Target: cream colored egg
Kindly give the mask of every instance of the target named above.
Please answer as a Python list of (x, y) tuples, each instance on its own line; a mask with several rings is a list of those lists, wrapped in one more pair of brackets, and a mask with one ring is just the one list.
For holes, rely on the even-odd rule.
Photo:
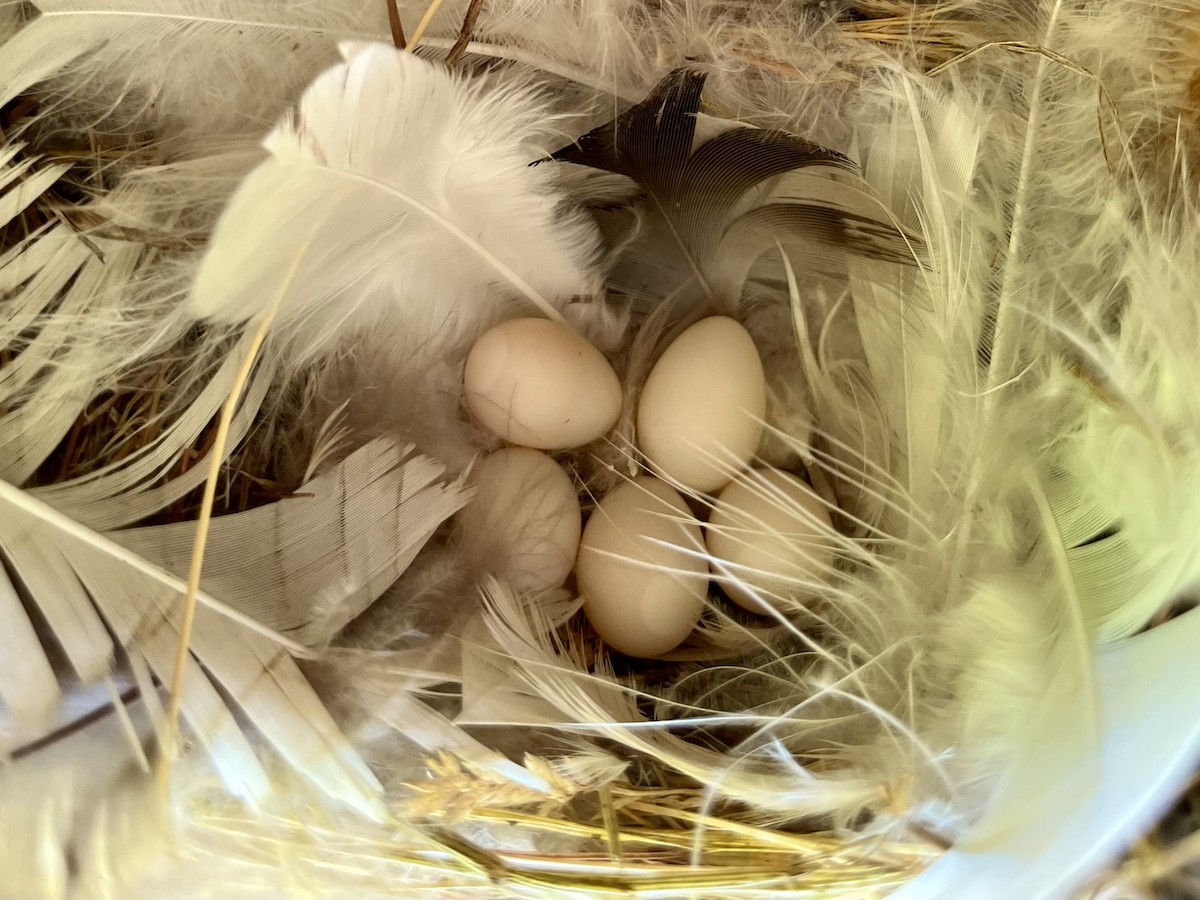
[(707, 562), (697, 554), (703, 547), (701, 530), (680, 494), (664, 482), (648, 477), (638, 477), (617, 487), (603, 498), (584, 529), (576, 570), (578, 589), (584, 600), (584, 612), (599, 635), (613, 648), (630, 656), (655, 657), (672, 650), (688, 636), (699, 619), (708, 592)]
[(622, 390), (617, 374), (601, 353), (568, 326), (537, 317), (508, 320), (486, 332), (470, 351), (463, 376), (467, 405), (481, 425), (496, 435), (512, 443), (542, 449), (562, 449), (578, 447), (604, 435), (615, 423), (621, 410)]
[(638, 447), (655, 470), (667, 479), (699, 492), (713, 492), (729, 482), (752, 458), (760, 442), (766, 407), (766, 389), (762, 363), (750, 334), (737, 322), (727, 317), (709, 317), (688, 328), (666, 349), (651, 371), (644, 386), (637, 414)]
[(752, 612), (765, 613), (764, 605), (785, 608), (780, 598), (804, 598), (812, 596), (811, 583), (829, 577), (834, 557), (830, 514), (817, 496), (800, 478), (774, 469), (750, 469), (721, 491), (706, 527), (706, 546), (714, 560), (713, 569), (718, 581), (732, 600)]
[(476, 494), (460, 516), (461, 538), (468, 553), (487, 569), (520, 591), (539, 591), (562, 585), (572, 568), (580, 540), (582, 515), (573, 479), (550, 456), (529, 448), (506, 448), (490, 454), (477, 465), (470, 478)]

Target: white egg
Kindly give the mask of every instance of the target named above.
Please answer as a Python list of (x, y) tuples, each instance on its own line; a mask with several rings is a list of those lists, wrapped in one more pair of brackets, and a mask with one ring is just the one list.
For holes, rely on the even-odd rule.
[(506, 448), (493, 453), (481, 461), (470, 476), (476, 494), (460, 516), (461, 539), (466, 550), (487, 569), (520, 591), (538, 591), (560, 586), (571, 571), (580, 540), (582, 514), (572, 478), (547, 454), (527, 448)]
[(667, 479), (696, 491), (713, 492), (729, 482), (751, 460), (760, 442), (766, 408), (766, 389), (762, 363), (750, 334), (737, 322), (727, 317), (709, 317), (688, 328), (666, 349), (649, 374), (641, 395), (637, 416), (638, 447), (655, 471)]
[(834, 561), (834, 544), (829, 511), (807, 484), (795, 476), (773, 469), (750, 469), (721, 491), (706, 527), (706, 545), (714, 561), (713, 570), (727, 595), (750, 612), (766, 613), (765, 605), (786, 609), (785, 599), (804, 599), (812, 596), (811, 582), (827, 579)]
[(584, 528), (576, 570), (578, 589), (584, 600), (584, 612), (599, 635), (613, 648), (630, 656), (655, 657), (672, 650), (690, 634), (701, 615), (707, 595), (707, 562), (698, 553), (703, 547), (701, 530), (679, 493), (663, 481), (643, 476), (622, 484), (604, 497)]
[(483, 334), (469, 353), (463, 377), (467, 404), (480, 425), (508, 442), (541, 449), (562, 449), (578, 447), (604, 435), (615, 423), (621, 411), (622, 389), (616, 373), (601, 353), (568, 326), (545, 319), (523, 318), (506, 321)]

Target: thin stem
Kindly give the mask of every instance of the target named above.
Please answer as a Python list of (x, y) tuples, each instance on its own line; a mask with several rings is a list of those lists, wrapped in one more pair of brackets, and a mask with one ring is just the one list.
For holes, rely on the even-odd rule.
[(450, 50), (447, 57), (447, 64), (451, 65), (455, 64), (465, 51), (470, 41), (483, 5), (483, 0), (471, 0), (458, 36)]
[(233, 417), (262, 345), (318, 229), (315, 225), (293, 259), (290, 268), (257, 327), (221, 412), (217, 430), (211, 452), (211, 460), (198, 519), (180, 629), (180, 638), (175, 659), (165, 726), (166, 744), (159, 762), (158, 775), (159, 788), (165, 792), (171, 766), (178, 748), (179, 716), (182, 702), (183, 682), (189, 653), (205, 550), (213, 509), (217, 484)]
[(163, 786), (178, 747), (178, 723), (183, 693), (183, 684), (190, 652), (190, 638), (193, 630), (205, 550), (215, 502), (215, 495), (232, 421), (246, 384), (279, 306), (278, 297), (260, 323), (239, 369), (233, 386), (222, 408), (210, 460), (195, 536), (179, 633), (180, 637), (174, 662), (166, 720), (167, 745), (160, 759), (159, 778)]
[(386, 0), (386, 5), (388, 14), (389, 26), (393, 43), (397, 49), (402, 50), (407, 49), (407, 43), (398, 7), (398, 0)]
[(416, 28), (409, 43), (409, 48), (415, 50), (442, 4), (444, 0), (431, 0)]
[[(1035, 143), (1040, 136), (1040, 127), (1043, 87), (1051, 60), (1042, 55), (1038, 60), (1025, 135), (1017, 184), (1013, 204), (1013, 213), (1003, 277), (996, 310), (996, 321), (990, 356), (987, 387), (992, 388), (1008, 374), (1007, 360), (1014, 337), (1012, 297), (1016, 289), (1016, 277), (1028, 227), (1027, 213)], [(1056, 2), (1047, 27), (1045, 45), (1049, 46), (1057, 24), (1061, 4)]]

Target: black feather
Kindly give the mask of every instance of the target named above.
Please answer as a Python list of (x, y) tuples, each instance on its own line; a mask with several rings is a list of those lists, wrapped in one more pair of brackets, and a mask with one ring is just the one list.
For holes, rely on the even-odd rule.
[[(552, 160), (577, 164), (631, 178), (640, 190), (630, 205), (592, 209), (610, 247), (620, 247), (608, 283), (646, 307), (671, 296), (686, 306), (736, 303), (757, 259), (781, 245), (798, 254), (807, 269), (826, 275), (845, 275), (845, 253), (912, 261), (912, 242), (889, 225), (828, 202), (786, 201), (760, 205), (770, 194), (770, 180), (802, 168), (823, 167), (854, 173), (854, 163), (844, 155), (785, 132), (734, 126), (696, 146), (697, 117), (706, 76), (690, 68), (672, 71), (645, 100), (551, 155)], [(861, 202), (861, 195), (854, 187), (845, 188)]]

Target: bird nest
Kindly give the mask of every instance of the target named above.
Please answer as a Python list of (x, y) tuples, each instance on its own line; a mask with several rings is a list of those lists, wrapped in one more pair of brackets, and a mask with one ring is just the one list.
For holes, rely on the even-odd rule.
[[(905, 699), (906, 691), (923, 691), (933, 705), (949, 708), (949, 686), (920, 682), (931, 677), (923, 655), (938, 653), (942, 638), (908, 653), (885, 678), (911, 677), (913, 684), (878, 688), (888, 700), (876, 702), (875, 687), (848, 687), (841, 701), (823, 710), (833, 718), (852, 718), (845, 705), (870, 705), (870, 741), (896, 742), (895, 766), (875, 761), (876, 782), (865, 787), (847, 786), (844, 801), (820, 811), (808, 801), (807, 784), (813, 779), (834, 786), (843, 771), (860, 771), (863, 748), (841, 745), (848, 732), (808, 725), (807, 751), (795, 751), (789, 740), (756, 743), (762, 722), (785, 723), (813, 692), (841, 690), (842, 681), (816, 666), (799, 677), (791, 663), (806, 654), (820, 655), (778, 622), (764, 622), (738, 610), (719, 595), (698, 639), (663, 660), (646, 662), (609, 654), (566, 593), (532, 603), (458, 560), (448, 515), (393, 587), (376, 592), (373, 603), (337, 626), (301, 664), (305, 680), (353, 745), (326, 747), (328, 754), (359, 752), (379, 785), (380, 806), (364, 816), (333, 804), (303, 775), (307, 764), (318, 770), (328, 761), (288, 753), (263, 753), (274, 800), (259, 806), (242, 802), (199, 750), (176, 759), (170, 721), (180, 710), (159, 711), (149, 737), (136, 737), (142, 767), (118, 778), (102, 811), (80, 829), (69, 804), (43, 816), (46, 830), (12, 843), (17, 852), (49, 848), (50, 863), (35, 867), (18, 886), (32, 896), (78, 890), (123, 892), (122, 884), (149, 884), (149, 891), (177, 892), (177, 876), (160, 874), (167, 859), (206, 877), (215, 858), (227, 866), (213, 889), (287, 891), (302, 895), (388, 894), (424, 890), (452, 897), (472, 895), (706, 897), (756, 896), (835, 897), (883, 896), (913, 881), (950, 850), (965, 828), (947, 809), (959, 798), (932, 793), (910, 758), (933, 749), (933, 743), (908, 732), (918, 727), (918, 700)], [(674, 13), (649, 2), (627, 11), (622, 30), (648, 23), (656, 28), (657, 60), (640, 44), (636, 77), (618, 84), (611, 72), (575, 64), (547, 52), (545, 41), (488, 33), (489, 4), (435, 4), (415, 22), (412, 9), (385, 6), (390, 31), (382, 33), (378, 15), (371, 20), (372, 36), (423, 44), (426, 57), (472, 72), (494, 71), (507, 62), (537, 72), (540, 82), (558, 86), (558, 109), (578, 105), (584, 112), (573, 124), (602, 122), (613, 104), (612, 89), (625, 107), (646, 95), (647, 78), (684, 63), (709, 67), (713, 88), (705, 94), (703, 113), (717, 120), (738, 121), (757, 127), (794, 129), (805, 116), (829, 113), (815, 127), (817, 138), (849, 148), (856, 115), (880, 120), (879, 93), (869, 87), (892, 78), (891, 85), (935, 84), (928, 96), (910, 98), (909, 111), (927, 112), (961, 92), (977, 104), (1008, 102), (1031, 84), (1035, 97), (1019, 119), (1037, 139), (1027, 139), (1004, 121), (981, 139), (1000, 160), (991, 168), (982, 163), (972, 192), (1016, 191), (1015, 203), (1024, 202), (1030, 154), (1036, 150), (1050, 157), (1091, 153), (1090, 178), (1106, 172), (1120, 196), (1145, 195), (1137, 214), (1168, 223), (1194, 207), (1187, 166), (1196, 147), (1193, 87), (1200, 65), (1189, 38), (1170, 43), (1157, 75), (1174, 66), (1175, 77), (1151, 104), (1140, 93), (1124, 59), (1111, 64), (1100, 52), (1085, 60), (1074, 53), (1090, 39), (1082, 17), (1069, 21), (1084, 37), (1056, 31), (1057, 4), (1027, 4), (1030, 9), (1004, 10), (970, 0), (912, 4), (903, 0), (861, 0), (829, 9), (814, 3), (796, 20), (779, 20), (758, 3), (729, 3), (691, 32), (673, 18), (674, 31), (661, 25)], [(153, 179), (163, 172), (175, 178), (180, 162), (170, 119), (147, 113), (147, 125), (124, 106), (116, 109), (111, 133), (80, 124), (95, 121), (95, 109), (64, 107), (63, 100), (80, 86), (67, 84), (31, 90), (0, 108), (0, 147), (16, 147), (5, 163), (10, 169), (25, 166), (13, 184), (37, 184), (37, 193), (0, 227), (0, 261), (26, 252), (54, 228), (66, 229), (104, 267), (118, 245), (136, 247), (139, 268), (147, 258), (191, 260), (155, 274), (154, 296), (184, 297), (234, 177), (223, 173), (211, 210), (185, 210), (143, 205), (140, 219), (118, 201), (124, 179)], [(346, 362), (355, 352), (343, 347), (321, 359), (293, 366), (263, 357), (256, 368), (264, 383), (254, 402), (242, 404), (252, 420), (230, 441), (217, 407), (175, 447), (174, 457), (141, 484), (146, 491), (171, 486), (220, 456), (220, 469), (118, 528), (99, 530), (121, 542), (121, 528), (186, 527), (321, 494), (312, 480), (379, 438), (386, 428), (373, 430), (344, 413), (352, 395), (337, 393)], [(55, 445), (16, 486), (39, 496), (37, 492), (115, 470), (159, 445), (168, 429), (188, 411), (230, 359), (245, 353), (244, 332), (197, 321), (186, 327), (162, 327), (171, 337), (152, 352), (109, 370)], [(987, 426), (1024, 434), (1031, 430), (1021, 414), (1047, 415), (1057, 402), (1076, 413), (1072, 425), (1103, 413), (1077, 411), (1090, 404), (1124, 422), (1155, 417), (1137, 404), (1137, 378), (1122, 383), (1103, 358), (1108, 332), (1098, 323), (1095, 344), (1080, 346), (1085, 329), (1074, 319), (1062, 329), (1072, 340), (1034, 342), (1036, 354), (1024, 354), (1020, 338), (1002, 348), (995, 343), (1005, 299), (1024, 310), (1005, 283), (1007, 265), (1028, 260), (1045, 267), (1038, 239), (1056, 220), (1033, 200), (1027, 202), (1035, 211), (1023, 222), (1001, 201), (988, 211), (1012, 217), (1001, 223), (962, 214), (953, 224), (992, 228), (995, 242), (971, 245), (974, 253), (993, 252), (993, 259), (954, 259), (953, 264), (978, 265), (959, 285), (979, 284), (994, 306), (983, 311), (978, 349), (984, 368), (999, 355), (1011, 353), (1003, 379), (979, 381), (978, 403), (994, 412), (987, 399), (1035, 371), (1050, 388)], [(872, 496), (888, 494), (893, 472), (885, 443), (872, 445), (866, 428), (856, 433), (860, 446), (839, 457), (850, 432), (804, 432), (813, 422), (786, 418), (773, 426), (779, 438), (776, 459), (803, 470), (841, 506), (845, 520), (837, 524), (864, 553), (891, 542), (886, 551), (905, 552), (925, 539), (908, 530), (900, 540), (895, 525), (918, 521), (910, 509), (888, 519), (888, 501), (872, 511)], [(1192, 790), (1110, 870), (1094, 877), (1089, 890), (1152, 890), (1185, 883), (1197, 846), (1197, 795)], [(125, 708), (147, 693), (177, 701), (181, 681), (171, 682), (163, 664), (140, 664), (119, 647), (109, 689), (116, 701), (91, 706), (20, 745), (14, 755), (19, 761), (37, 764), (41, 754), (83, 736), (106, 718), (137, 734), (139, 723)], [(574, 699), (557, 709), (558, 723), (530, 714), (536, 725), (490, 721), (477, 705), (462, 727), (452, 724), (468, 705), (465, 670), (452, 678), (441, 657), (457, 657), (464, 645), (472, 646), (476, 691), (493, 676), (501, 684), (506, 668), (526, 675), (525, 685), (554, 685)], [(889, 207), (897, 232), (908, 236), (916, 270), (954, 279), (934, 239), (960, 240), (961, 234), (930, 231), (929, 206), (910, 216)], [(561, 458), (586, 491), (600, 493), (626, 476), (619, 471), (630, 457), (627, 444)], [(901, 643), (876, 633), (877, 645), (844, 647), (847, 684), (903, 643), (919, 644), (908, 632)], [(1097, 126), (1072, 148), (1057, 145), (1045, 128), (1077, 126), (1080, 116), (1057, 119), (1061, 108), (1091, 97), (1090, 116)], [(1128, 273), (1104, 258), (1093, 273), (1063, 272), (1064, 292), (1111, 289)], [(441, 613), (453, 597), (484, 595), (483, 615), (470, 620), (481, 632), (465, 632), (459, 618), (448, 637), (438, 631), (447, 624)], [(872, 347), (857, 347), (866, 375), (854, 371), (839, 383), (843, 399), (861, 388), (872, 395), (886, 395), (885, 374), (870, 369)], [(1113, 13), (1109, 25), (1125, 16), (1156, 38), (1175, 25), (1195, 26), (1187, 12), (1156, 10), (1144, 20), (1132, 11)], [(1012, 559), (1029, 560), (1038, 551), (1021, 537), (1022, 506), (987, 537), (1012, 541)], [(32, 324), (0, 351), (0, 381), (36, 342)], [(837, 339), (837, 301), (830, 301), (824, 321), (809, 321), (812, 348)], [(1167, 592), (1132, 632), (1159, 626), (1179, 610), (1177, 594)], [(790, 269), (765, 279), (793, 301), (804, 291), (820, 291)], [(853, 605), (839, 615), (804, 623), (814, 634), (835, 633), (864, 612)], [(1007, 564), (986, 546), (978, 551), (979, 570), (954, 574), (982, 581), (988, 566)], [(804, 56), (780, 31), (802, 20), (810, 26)], [(638, 350), (626, 336), (606, 347), (609, 357), (628, 364)], [(1067, 550), (1077, 550), (1113, 536), (1108, 519)], [(996, 740), (994, 733), (963, 716), (961, 739)], [(793, 783), (798, 816), (767, 795)], [(55, 645), (54, 624), (44, 613), (33, 622), (45, 645)], [(1077, 191), (1090, 205), (1081, 213), (1102, 222), (1106, 211), (1089, 190)], [(1044, 481), (1057, 486), (1062, 448), (1054, 446)], [(969, 665), (957, 657), (945, 670), (970, 688)], [(256, 716), (231, 683), (219, 685), (252, 721)], [(472, 430), (465, 437), (468, 456), (489, 443)], [(22, 409), (30, 398), (17, 393), (11, 409), (0, 404), (0, 419)], [(952, 170), (963, 158), (953, 155), (921, 162)], [(421, 452), (435, 457), (438, 440), (412, 437)], [(896, 577), (896, 591), (912, 591), (910, 568)], [(1050, 281), (1022, 274), (1021, 289), (1044, 287)], [(1035, 433), (1021, 445), (1054, 443), (1054, 434)], [(161, 564), (182, 579), (185, 567), (177, 556)], [(977, 769), (963, 776), (963, 794), (976, 790)], [(1120, 315), (1109, 306), (1096, 306), (1080, 317), (1090, 316)], [(1120, 630), (1104, 619), (1091, 634), (1114, 635)], [(767, 311), (758, 325), (759, 333), (780, 327)], [(38, 316), (51, 323), (60, 312), (52, 302)], [(126, 288), (135, 308), (143, 296), (132, 280)], [(791, 358), (774, 371), (807, 371)], [(949, 115), (941, 122), (947, 129), (970, 128)], [(1042, 373), (1038, 353), (1059, 356)], [(19, 285), (4, 285), (0, 303), (17, 294)], [(782, 747), (787, 753), (768, 767), (762, 760)], [(704, 39), (720, 49), (720, 56), (704, 57)], [(916, 311), (917, 327), (942, 327)], [(744, 115), (739, 108), (749, 97), (762, 102)], [(954, 154), (969, 154), (970, 138), (953, 146)], [(932, 545), (951, 545), (954, 532), (937, 536)], [(913, 325), (898, 318), (888, 326), (906, 332)], [(848, 458), (863, 461), (859, 473), (848, 472)], [(1096, 242), (1097, 252), (1114, 252), (1115, 243)], [(953, 618), (949, 606), (936, 610), (932, 618)], [(776, 100), (784, 95), (801, 98), (789, 108)], [(201, 184), (212, 176), (202, 171), (186, 183)], [(359, 38), (359, 30), (340, 22), (342, 33)], [(454, 476), (468, 467), (444, 459)], [(599, 704), (593, 718), (583, 714), (589, 702)], [(63, 659), (54, 659), (60, 675), (70, 668)], [(883, 195), (887, 184), (878, 180), (869, 186)], [(857, 410), (882, 414), (878, 406), (862, 405)], [(419, 405), (404, 407), (407, 415), (421, 415)], [(601, 335), (604, 322), (583, 325)], [(727, 789), (726, 779), (740, 777), (739, 787)], [(839, 589), (838, 599), (852, 598), (852, 589)], [(1034, 236), (1018, 246), (1023, 227)], [(885, 472), (873, 483), (861, 473)], [(20, 566), (5, 556), (20, 582)], [(756, 754), (756, 764), (742, 771), (747, 758)], [(38, 174), (53, 170), (54, 178), (39, 181)], [(1049, 197), (1044, 206), (1050, 210), (1061, 198)], [(1164, 226), (1161, 241), (1177, 235)], [(995, 92), (988, 92), (989, 79), (999, 79)], [(966, 479), (966, 471), (939, 474)], [(79, 857), (76, 872), (64, 860)], [(969, 113), (982, 116), (981, 106), (969, 106)], [(989, 448), (973, 445), (982, 459)], [(1042, 91), (1049, 100), (1037, 110)], [(932, 556), (922, 566), (937, 568)], [(144, 776), (157, 768), (158, 780)], [(82, 268), (70, 278), (85, 279)], [(957, 745), (942, 744), (946, 755)]]

